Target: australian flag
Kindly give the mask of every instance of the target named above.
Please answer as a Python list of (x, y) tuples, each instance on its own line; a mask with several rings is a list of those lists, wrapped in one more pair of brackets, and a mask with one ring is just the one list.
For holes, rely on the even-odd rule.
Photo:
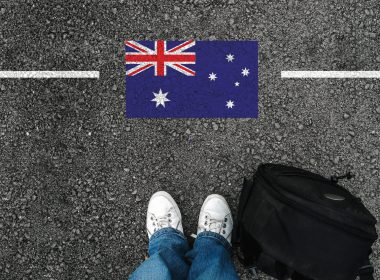
[(131, 118), (258, 118), (258, 43), (254, 41), (197, 41), (193, 40), (183, 41), (136, 41), (126, 40), (125, 44), (126, 84), (126, 117)]

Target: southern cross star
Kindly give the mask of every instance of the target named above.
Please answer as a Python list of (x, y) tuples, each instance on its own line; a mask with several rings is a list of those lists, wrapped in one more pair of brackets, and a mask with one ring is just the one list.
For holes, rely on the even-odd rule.
[(153, 91), (153, 93), (155, 97), (155, 98), (150, 101), (156, 102), (156, 109), (159, 105), (163, 105), (161, 106), (165, 107), (165, 102), (171, 101), (165, 97), (169, 94), (167, 93), (169, 92), (163, 93), (161, 89), (160, 89), (158, 93), (154, 93)]
[(215, 81), (217, 78), (216, 74), (212, 72), (211, 75), (210, 73), (208, 78), (211, 80), (209, 81)]
[(250, 74), (249, 69), (245, 68), (241, 70), (243, 71), (240, 73), (244, 76), (248, 76)]
[(234, 83), (236, 87), (239, 87), (240, 83), (238, 82), (236, 82)]
[(234, 55), (230, 54), (229, 53), (226, 57), (227, 61), (229, 62), (233, 62), (234, 58)]
[(235, 105), (234, 106), (234, 101), (230, 100), (226, 102), (226, 106), (228, 109), (232, 109)]

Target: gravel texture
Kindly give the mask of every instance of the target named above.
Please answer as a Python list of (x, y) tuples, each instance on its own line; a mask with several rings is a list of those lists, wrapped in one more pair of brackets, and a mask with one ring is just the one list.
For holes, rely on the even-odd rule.
[[(214, 192), (225, 195), (232, 208), (236, 209), (243, 176), (251, 176), (260, 162), (287, 163), (321, 173), (327, 176), (352, 170), (358, 177), (345, 186), (364, 201), (376, 218), (380, 219), (380, 80), (281, 80), (280, 70), (379, 70), (380, 56), (380, 5), (378, 1), (295, 1), (184, 0), (178, 1), (71, 1), (0, 1), (0, 70), (100, 70), (100, 80), (0, 80), (0, 279), (125, 279), (145, 257), (147, 250), (147, 236), (144, 228), (147, 203), (152, 193), (159, 190), (169, 191), (177, 201), (182, 211), (185, 231), (189, 234), (195, 232), (198, 213), (204, 197)], [(202, 40), (220, 40), (259, 39), (260, 81), (260, 118), (256, 120), (210, 119), (129, 120), (124, 117), (125, 95), (123, 53), (123, 39), (184, 39), (189, 37)], [(376, 270), (376, 279), (380, 279), (380, 245), (378, 241), (373, 248), (372, 260)], [(238, 266), (242, 279), (249, 279), (248, 275)]]

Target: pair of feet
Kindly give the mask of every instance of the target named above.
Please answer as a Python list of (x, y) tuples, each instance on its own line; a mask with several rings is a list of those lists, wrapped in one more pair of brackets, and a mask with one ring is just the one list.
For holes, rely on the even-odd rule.
[[(161, 229), (169, 227), (173, 228), (183, 233), (183, 230), (181, 214), (177, 204), (171, 196), (171, 195), (164, 191), (160, 191), (153, 194), (149, 202), (147, 213), (146, 225), (149, 239), (156, 232)], [(221, 195), (213, 194), (206, 198), (202, 206), (199, 216), (197, 234), (206, 231), (210, 231), (221, 235), (231, 244), (231, 235), (233, 227), (233, 221), (230, 209), (225, 199)]]

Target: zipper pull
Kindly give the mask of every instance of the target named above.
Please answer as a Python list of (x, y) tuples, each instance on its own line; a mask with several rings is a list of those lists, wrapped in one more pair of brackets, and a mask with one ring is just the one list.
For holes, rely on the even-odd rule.
[(336, 184), (337, 184), (339, 180), (344, 179), (350, 180), (351, 179), (355, 177), (355, 175), (350, 172), (348, 172), (344, 175), (338, 176), (335, 175), (331, 176), (331, 181)]

